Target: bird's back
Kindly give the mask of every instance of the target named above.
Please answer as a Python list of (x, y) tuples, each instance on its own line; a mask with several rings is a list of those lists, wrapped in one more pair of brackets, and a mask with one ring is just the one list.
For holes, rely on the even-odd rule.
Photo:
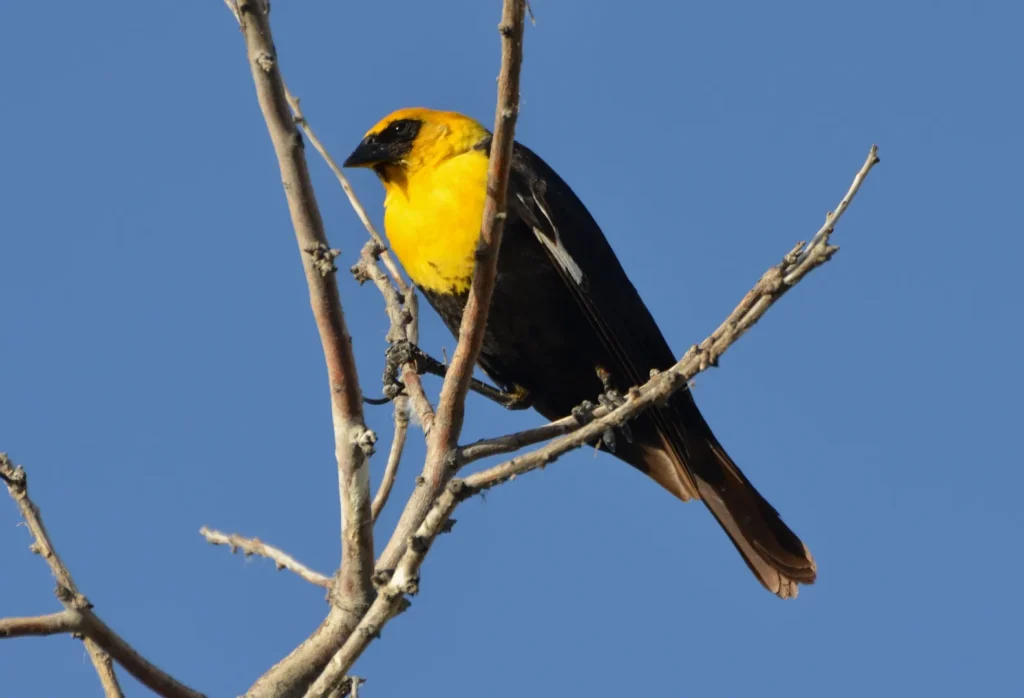
[[(583, 401), (594, 401), (610, 387), (623, 393), (646, 382), (652, 369), (665, 370), (676, 362), (672, 350), (596, 222), (568, 185), (536, 154), (516, 142), (513, 152), (504, 233), (498, 261), (498, 273), (479, 365), (504, 389), (528, 394), (538, 412), (550, 419), (562, 418)], [(746, 479), (712, 434), (688, 390), (683, 390), (663, 406), (650, 409), (629, 424), (630, 439), (617, 437), (613, 454), (645, 473), (680, 499), (702, 498), (763, 585), (781, 597), (795, 596), (797, 584), (814, 582), (816, 566), (805, 546)], [(385, 223), (391, 245), (413, 280), (456, 336), (470, 285), (483, 207), (490, 140), (487, 136), (471, 152), (460, 154), (434, 172), (422, 172), (402, 190), (390, 185)]]

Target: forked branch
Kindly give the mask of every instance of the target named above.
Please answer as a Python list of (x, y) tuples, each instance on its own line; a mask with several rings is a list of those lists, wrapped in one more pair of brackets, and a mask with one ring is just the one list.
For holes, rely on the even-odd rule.
[(13, 618), (0, 620), (0, 638), (54, 634), (64, 632), (82, 636), (89, 654), (108, 698), (121, 697), (122, 693), (112, 667), (111, 659), (115, 660), (138, 680), (157, 694), (166, 698), (204, 698), (203, 694), (194, 691), (161, 670), (143, 657), (94, 613), (92, 604), (78, 590), (68, 570), (52, 544), (38, 508), (29, 496), (27, 476), (21, 466), (15, 467), (5, 453), (0, 453), (0, 477), (17, 505), (33, 539), (30, 549), (46, 561), (57, 583), (56, 594), (65, 608), (64, 612), (31, 618)]

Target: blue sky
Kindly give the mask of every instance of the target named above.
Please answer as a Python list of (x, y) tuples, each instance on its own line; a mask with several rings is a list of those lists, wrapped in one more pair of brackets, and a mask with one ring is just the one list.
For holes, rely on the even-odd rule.
[[(701, 504), (681, 505), (624, 464), (585, 450), (465, 505), (424, 566), (421, 595), (357, 664), (367, 695), (519, 696), (715, 696), (1010, 695), (1019, 690), (1021, 508), (1019, 267), (1024, 247), (1019, 219), (1024, 8), (1009, 2), (576, 3), (534, 1), (538, 24), (527, 29), (519, 138), (552, 164), (588, 204), (678, 354), (711, 331), (769, 265), (817, 228), (875, 142), (883, 157), (834, 237), (843, 251), (783, 301), (695, 387), (699, 405), (730, 453), (816, 554), (820, 580), (795, 602), (780, 602), (759, 587)], [(235, 696), (314, 628), (326, 611), (322, 592), (261, 560), (246, 561), (202, 542), (201, 524), (264, 538), (328, 574), (338, 562), (337, 498), (324, 368), (276, 167), (233, 19), (220, 2), (142, 3), (120, 0), (101, 3), (4, 3), (0, 8), (0, 54), (5, 70), (0, 179), (0, 447), (25, 465), (55, 543), (102, 616), (153, 660), (211, 696)], [(491, 122), (499, 57), (499, 0), (374, 3), (277, 0), (272, 18), (283, 71), (321, 137), (339, 159), (386, 112), (409, 104), (454, 109)], [(59, 637), (0, 642), (0, 673), (9, 696), (101, 695), (81, 643)], [(0, 503), (0, 616), (56, 611), (46, 566), (31, 555), (13, 503)], [(342, 295), (367, 393), (377, 394), (387, 327), (378, 292), (341, 275)], [(329, 235), (346, 269), (367, 237), (326, 167), (310, 150), (311, 167)], [(473, 439), (540, 423), (533, 413), (510, 414), (474, 398), (464, 434)], [(435, 355), (455, 342), (428, 311), (421, 343)], [(382, 193), (370, 174), (356, 172), (353, 184), (379, 222)], [(424, 450), (415, 432), (395, 499), (407, 495)], [(371, 407), (367, 417), (387, 445), (390, 409)], [(390, 528), (400, 508), (394, 500), (382, 522)], [(130, 696), (146, 693), (121, 672)]]

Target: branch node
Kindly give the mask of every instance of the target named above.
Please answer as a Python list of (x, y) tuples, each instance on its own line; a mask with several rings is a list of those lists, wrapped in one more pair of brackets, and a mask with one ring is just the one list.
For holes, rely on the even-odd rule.
[(314, 244), (303, 248), (303, 251), (311, 256), (313, 268), (318, 272), (320, 276), (325, 278), (338, 270), (333, 261), (341, 254), (341, 250), (330, 248), (322, 242), (318, 241)]
[(394, 575), (394, 569), (387, 569), (383, 570), (379, 570), (375, 572), (371, 579), (376, 589), (381, 589), (387, 586), (390, 582)]
[(256, 63), (265, 73), (269, 73), (274, 69), (275, 61), (273, 57), (268, 53), (261, 53), (254, 58)]
[(356, 282), (360, 285), (371, 279), (371, 277), (362, 260), (350, 267), (350, 271)]
[(375, 445), (377, 438), (376, 433), (363, 425), (357, 426), (357, 433), (354, 439), (355, 445), (362, 451), (366, 458), (371, 457), (375, 452)]

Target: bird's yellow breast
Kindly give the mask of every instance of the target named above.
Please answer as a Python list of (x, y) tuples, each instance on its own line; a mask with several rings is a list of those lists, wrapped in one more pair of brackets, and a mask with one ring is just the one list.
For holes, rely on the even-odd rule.
[(488, 159), (483, 151), (471, 150), (409, 175), (400, 174), (386, 183), (385, 212), (384, 220), (386, 233), (391, 247), (414, 283), (428, 290), (443, 293), (459, 293), (468, 290), (471, 283), (485, 200)]

